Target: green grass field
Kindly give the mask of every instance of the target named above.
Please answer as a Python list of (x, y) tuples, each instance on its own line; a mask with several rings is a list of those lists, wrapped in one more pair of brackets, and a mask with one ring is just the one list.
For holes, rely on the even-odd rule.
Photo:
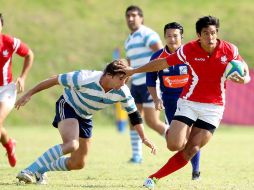
[[(0, 183), (0, 190), (24, 189), (28, 190), (37, 189), (68, 190), (72, 189), (103, 190), (134, 190), (143, 189), (142, 184), (145, 177), (158, 169), (172, 154), (166, 148), (164, 139), (149, 129), (146, 129), (147, 134), (152, 138), (157, 145), (159, 153), (155, 156), (151, 155), (148, 149), (144, 146), (144, 163), (140, 165), (134, 165), (127, 163), (131, 153), (129, 143), (129, 137), (128, 130), (123, 134), (119, 134), (113, 126), (95, 126), (92, 144), (87, 165), (82, 171), (60, 172), (53, 172), (48, 174), (49, 178), (49, 183), (47, 186), (27, 185), (17, 183), (15, 177), (18, 172), (33, 161), (50, 146), (60, 142), (60, 138), (57, 130), (50, 126), (32, 127), (18, 127), (8, 127), (10, 135), (16, 138), (17, 142), (17, 150), (18, 162), (16, 168), (9, 168), (3, 147), (0, 151), (1, 158), (0, 161), (0, 170), (1, 174)], [(202, 150), (201, 165), (202, 179), (199, 181), (191, 181), (191, 168), (190, 164), (181, 170), (161, 180), (155, 188), (159, 190), (226, 190), (249, 190), (254, 189), (254, 150), (253, 146), (254, 142), (254, 128), (237, 128), (221, 127), (216, 133), (210, 143)]]

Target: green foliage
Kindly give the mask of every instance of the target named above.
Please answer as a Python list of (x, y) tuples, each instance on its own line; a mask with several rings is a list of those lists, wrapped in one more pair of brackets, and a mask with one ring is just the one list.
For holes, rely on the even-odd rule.
[[(164, 139), (153, 131), (146, 129), (146, 133), (156, 144), (158, 148), (158, 154), (155, 156), (151, 155), (150, 150), (143, 145), (144, 161), (141, 165), (135, 165), (127, 163), (131, 155), (131, 151), (128, 130), (123, 134), (118, 134), (115, 128), (104, 124), (100, 126), (96, 125), (94, 130), (91, 147), (85, 168), (81, 170), (69, 172), (48, 172), (49, 182), (48, 186), (26, 185), (17, 183), (15, 177), (19, 171), (26, 167), (51, 146), (61, 143), (60, 135), (57, 130), (52, 127), (47, 126), (35, 127), (10, 127), (9, 132), (17, 141), (17, 152), (18, 162), (16, 168), (10, 168), (7, 162), (7, 158), (2, 157), (0, 160), (1, 170), (0, 186), (1, 190), (14, 190), (24, 189), (28, 190), (43, 189), (66, 190), (74, 189), (79, 190), (87, 189), (92, 190), (144, 190), (142, 184), (145, 178), (150, 174), (158, 170), (174, 153), (167, 151)], [(163, 190), (167, 189), (174, 190), (254, 190), (254, 183), (253, 179), (254, 173), (253, 145), (254, 141), (253, 134), (253, 128), (231, 128), (221, 126), (215, 133), (208, 145), (201, 150), (201, 181), (191, 181), (191, 163), (185, 167), (169, 176), (160, 180), (154, 190)], [(0, 155), (4, 155), (4, 149), (0, 148)]]
[[(145, 18), (145, 24), (153, 28), (163, 37), (162, 29), (165, 24), (172, 21), (177, 21), (183, 24), (185, 31), (184, 36), (186, 41), (196, 38), (194, 25), (198, 17), (210, 14), (219, 17), (221, 21), (220, 37), (230, 41), (238, 46), (240, 52), (247, 62), (253, 67), (254, 53), (252, 43), (254, 40), (254, 27), (253, 29), (254, 8), (252, 0), (222, 0), (207, 1), (201, 0), (161, 0), (160, 2), (149, 0), (131, 0), (121, 1), (109, 0), (105, 1), (93, 0), (77, 0), (73, 1), (63, 0), (38, 0), (34, 1), (30, 0), (0, 0), (1, 6), (1, 11), (5, 18), (5, 25), (3, 29), (3, 33), (7, 33), (20, 38), (29, 45), (35, 54), (35, 62), (27, 81), (26, 87), (29, 88), (41, 80), (55, 74), (81, 69), (103, 69), (106, 62), (110, 61), (112, 56), (112, 52), (115, 47), (120, 47), (123, 51), (123, 44), (129, 32), (125, 22), (124, 16), (126, 7), (131, 4), (139, 5), (143, 9)], [(28, 125), (36, 123), (48, 123), (52, 117), (52, 112), (47, 110), (53, 110), (55, 101), (61, 93), (60, 88), (55, 88), (42, 93), (32, 100), (29, 105), (21, 109), (21, 111), (12, 113), (8, 120), (8, 124), (15, 125), (23, 124)], [(20, 73), (22, 63), (20, 58), (14, 58), (13, 70), (16, 76)]]

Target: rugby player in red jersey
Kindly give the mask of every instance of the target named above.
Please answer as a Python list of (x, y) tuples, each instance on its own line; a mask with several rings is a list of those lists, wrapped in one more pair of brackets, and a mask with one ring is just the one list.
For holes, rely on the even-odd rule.
[[(9, 137), (7, 131), (3, 126), (5, 120), (8, 115), (14, 106), (16, 99), (16, 92), (23, 92), (24, 90), (26, 77), (32, 65), (33, 61), (33, 52), (29, 49), (27, 45), (22, 42), (18, 39), (1, 33), (3, 26), (4, 22), (2, 14), (0, 12), (0, 140), (2, 144), (6, 149), (9, 163), (13, 168), (16, 164), (16, 159), (15, 150), (16, 144), (15, 140)], [(15, 82), (13, 81), (12, 70), (12, 57), (14, 53), (15, 53), (24, 58), (24, 64), (21, 73)]]
[[(250, 81), (249, 70), (247, 65), (239, 54), (236, 46), (226, 41), (218, 39), (219, 19), (212, 16), (204, 16), (196, 21), (196, 31), (198, 39), (190, 42), (180, 47), (176, 53), (172, 54), (165, 58), (152, 61), (141, 67), (133, 69), (122, 65), (122, 70), (129, 76), (135, 73), (156, 71), (164, 69), (177, 64), (186, 63), (189, 68), (188, 72), (189, 78), (187, 83), (184, 88), (177, 105), (177, 109), (166, 135), (168, 149), (172, 151), (178, 151), (175, 155), (170, 158), (166, 164), (155, 173), (149, 176), (143, 185), (149, 188), (154, 186), (156, 180), (160, 179), (178, 170), (186, 165), (189, 161), (201, 148), (207, 144), (212, 137), (215, 130), (219, 125), (223, 115), (225, 100), (225, 84), (226, 78), (224, 72), (227, 65), (232, 59), (240, 60), (245, 63), (245, 76), (241, 77), (237, 75), (232, 76), (231, 80), (237, 83), (246, 83)], [(191, 129), (189, 134), (188, 132), (189, 126)]]

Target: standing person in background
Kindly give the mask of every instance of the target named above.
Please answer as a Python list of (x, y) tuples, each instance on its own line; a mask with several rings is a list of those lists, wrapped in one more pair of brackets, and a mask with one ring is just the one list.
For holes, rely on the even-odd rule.
[[(165, 108), (166, 122), (169, 126), (173, 118), (177, 107), (177, 101), (179, 98), (182, 91), (188, 80), (188, 69), (186, 64), (177, 64), (179, 65), (169, 67), (163, 70), (156, 72), (148, 72), (146, 75), (146, 83), (149, 91), (153, 98), (154, 103), (157, 110), (161, 110)], [(153, 54), (150, 60), (161, 59), (159, 58), (164, 58), (173, 53), (181, 46), (182, 42), (184, 29), (179, 23), (174, 22), (164, 25), (164, 38), (167, 45), (162, 49)], [(200, 176), (199, 166), (200, 156), (200, 151), (198, 151), (196, 155), (191, 159), (192, 167), (192, 180), (197, 180)], [(156, 88), (156, 82), (159, 77), (160, 83), (160, 88), (162, 95), (162, 100), (158, 94)]]
[[(16, 164), (16, 159), (15, 150), (16, 144), (15, 140), (9, 137), (7, 131), (3, 126), (6, 118), (14, 106), (16, 99), (16, 92), (20, 93), (24, 91), (25, 85), (25, 81), (28, 73), (33, 63), (33, 56), (34, 58), (33, 52), (29, 49), (27, 45), (16, 38), (8, 35), (2, 34), (2, 30), (4, 23), (3, 17), (0, 12), (0, 68), (1, 72), (0, 77), (0, 140), (2, 144), (5, 148), (7, 152), (8, 159), (10, 166), (14, 167)], [(23, 68), (20, 75), (15, 82), (13, 82), (12, 69), (12, 57), (14, 53), (15, 53), (24, 58), (24, 63)]]
[[(162, 48), (162, 43), (159, 36), (156, 32), (149, 28), (143, 25), (144, 21), (142, 9), (137, 6), (131, 5), (126, 10), (125, 14), (127, 25), (131, 32), (125, 42), (125, 49), (127, 58), (130, 60), (131, 67), (135, 67), (134, 68), (142, 66), (148, 62), (152, 54)], [(145, 121), (148, 126), (158, 132), (159, 134), (164, 135), (165, 133), (166, 126), (159, 118), (159, 111), (155, 110), (154, 104), (152, 98), (147, 89), (146, 82), (146, 77), (145, 73), (139, 74), (133, 76), (131, 80), (131, 93), (134, 98), (137, 107), (139, 111), (144, 118)], [(142, 163), (142, 142), (137, 133), (131, 125), (130, 129), (130, 133), (132, 150), (132, 157), (129, 162), (136, 163)]]
[[(236, 74), (232, 75), (229, 79), (236, 83), (243, 84), (250, 82), (249, 70), (248, 66), (241, 57), (236, 46), (228, 42), (218, 38), (219, 23), (219, 19), (210, 15), (199, 18), (196, 23), (196, 31), (198, 39), (190, 42), (182, 46), (174, 53), (165, 58), (154, 60), (143, 66), (138, 68), (130, 68), (123, 64), (121, 71), (125, 72), (127, 77), (136, 73), (157, 71), (165, 69), (171, 66), (183, 63), (187, 64), (189, 68), (189, 78), (177, 103), (177, 110), (166, 134), (167, 146), (170, 151), (179, 151), (169, 159), (166, 164), (155, 173), (151, 174), (145, 181), (144, 185), (148, 188), (153, 188), (156, 181), (184, 167), (198, 151), (208, 143), (211, 139), (215, 130), (219, 127), (220, 122), (222, 118), (225, 106), (225, 84), (226, 80), (225, 71), (227, 64), (233, 60), (240, 60), (244, 66), (244, 77)], [(190, 126), (191, 128), (189, 133)]]

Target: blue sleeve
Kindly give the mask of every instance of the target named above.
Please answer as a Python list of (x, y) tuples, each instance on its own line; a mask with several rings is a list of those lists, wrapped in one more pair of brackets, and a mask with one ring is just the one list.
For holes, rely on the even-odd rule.
[[(149, 87), (156, 87), (156, 81), (158, 77), (158, 73), (157, 71), (155, 72), (147, 72), (146, 75), (146, 85)], [(151, 56), (150, 61), (157, 59), (161, 53), (163, 49), (160, 50), (156, 52)]]

